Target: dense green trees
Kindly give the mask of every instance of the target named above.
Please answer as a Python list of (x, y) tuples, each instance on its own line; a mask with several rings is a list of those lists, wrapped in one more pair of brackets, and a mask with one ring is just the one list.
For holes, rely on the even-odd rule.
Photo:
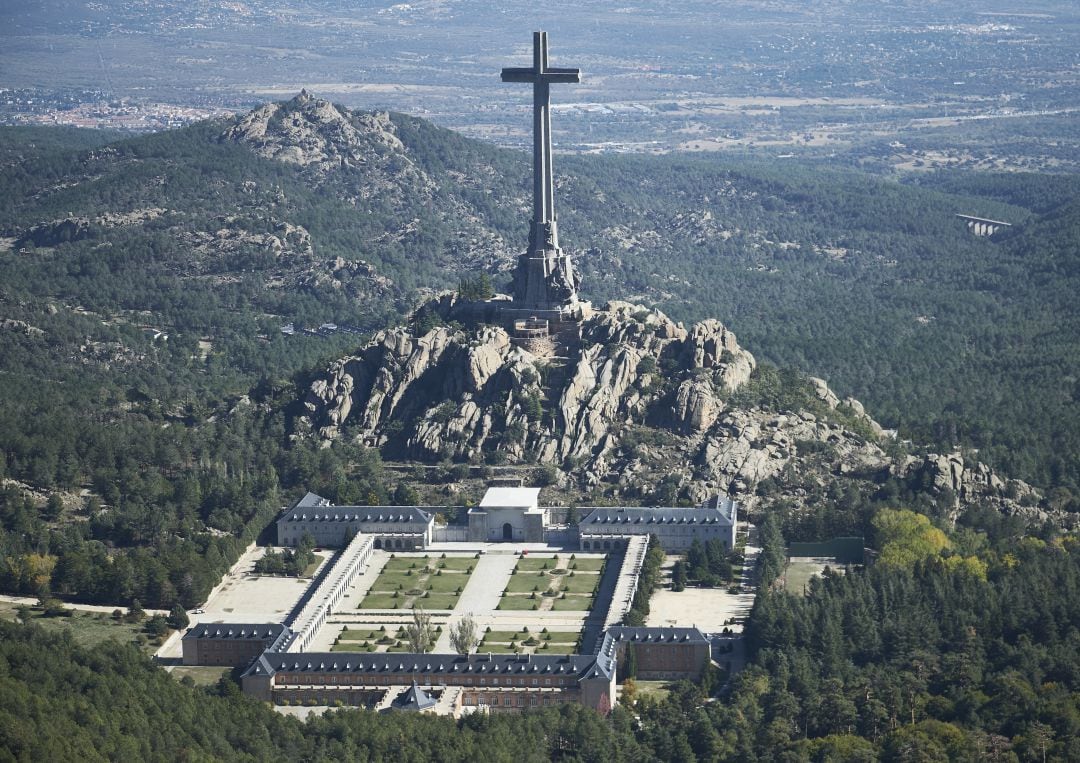
[(37, 628), (0, 623), (0, 756), (16, 760), (155, 760), (200, 759), (259, 761), (272, 760), (370, 760), (425, 761), (524, 760), (638, 761), (648, 753), (635, 743), (627, 713), (616, 709), (612, 722), (574, 704), (524, 715), (474, 716), (458, 722), (442, 717), (348, 711), (328, 714), (303, 724), (241, 695), (229, 678), (209, 692), (175, 680), (131, 647), (108, 643), (92, 650), (78, 649), (67, 636), (50, 635)]

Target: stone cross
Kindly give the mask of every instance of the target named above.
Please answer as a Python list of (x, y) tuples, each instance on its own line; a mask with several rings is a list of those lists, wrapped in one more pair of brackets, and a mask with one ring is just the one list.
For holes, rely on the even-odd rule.
[(546, 32), (540, 31), (533, 34), (533, 66), (529, 68), (503, 68), (501, 75), (503, 82), (533, 83), (534, 111), (534, 212), (530, 228), (530, 251), (559, 250), (554, 203), (552, 160), (552, 149), (549, 88), (551, 83), (579, 83), (581, 79), (580, 69), (548, 67), (548, 48)]

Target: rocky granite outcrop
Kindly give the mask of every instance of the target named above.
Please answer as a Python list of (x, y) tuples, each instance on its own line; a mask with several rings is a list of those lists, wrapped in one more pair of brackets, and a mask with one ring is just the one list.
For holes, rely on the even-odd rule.
[(244, 144), (261, 157), (299, 167), (307, 182), (368, 213), (373, 208), (415, 214), (416, 209), (425, 204), (425, 220), (409, 216), (388, 227), (378, 238), (379, 243), (429, 244), (423, 229), (440, 225), (451, 231), (442, 265), (452, 269), (506, 270), (513, 266), (516, 252), (484, 221), (484, 216), (459, 191), (480, 189), (487, 180), (496, 176), (496, 170), (482, 161), (470, 167), (468, 175), (455, 171), (428, 173), (411, 148), (401, 140), (399, 124), (386, 112), (353, 111), (315, 97), (305, 90), (289, 101), (267, 104), (236, 118), (219, 136), (220, 141)]
[(334, 195), (358, 205), (378, 199), (381, 204), (398, 207), (432, 198), (436, 183), (412, 159), (397, 133), (397, 126), (386, 112), (350, 111), (303, 91), (290, 101), (266, 104), (240, 117), (220, 134), (220, 140), (245, 144), (262, 157), (299, 167), (310, 182), (318, 186), (332, 182)]
[[(614, 301), (581, 324), (580, 340), (564, 343), (560, 357), (542, 359), (515, 345), (502, 327), (484, 326), (471, 330), (455, 325), (437, 327), (419, 338), (402, 326), (379, 333), (358, 355), (335, 362), (309, 389), (300, 428), (321, 439), (353, 438), (382, 447), (389, 454), (430, 461), (450, 458), (478, 463), (529, 462), (554, 465), (584, 490), (603, 486), (612, 495), (650, 496), (661, 482), (675, 483), (682, 498), (696, 502), (719, 490), (739, 494), (752, 503), (760, 485), (769, 480), (778, 493), (798, 502), (801, 484), (851, 478), (912, 480), (941, 496), (951, 496), (955, 505), (987, 498), (1014, 510), (1029, 487), (1015, 482), (1010, 489), (983, 464), (966, 465), (957, 456), (898, 456), (889, 435), (852, 399), (840, 400), (821, 379), (806, 380), (810, 410), (776, 411), (755, 405), (752, 378), (756, 361), (721, 323), (709, 319), (686, 329), (658, 311)], [(452, 302), (446, 297), (437, 309), (445, 314)]]

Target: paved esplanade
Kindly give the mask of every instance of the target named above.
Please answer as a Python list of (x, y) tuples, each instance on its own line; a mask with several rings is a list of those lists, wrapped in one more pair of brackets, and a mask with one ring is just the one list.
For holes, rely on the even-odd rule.
[(502, 82), (532, 83), (534, 102), (534, 205), (529, 244), (516, 285), (514, 299), (523, 306), (548, 307), (576, 300), (576, 280), (571, 269), (568, 256), (562, 254), (559, 245), (554, 200), (550, 106), (550, 85), (554, 83), (580, 83), (581, 71), (575, 68), (553, 68), (548, 65), (547, 32), (535, 32), (533, 39), (533, 66), (529, 68), (503, 68)]

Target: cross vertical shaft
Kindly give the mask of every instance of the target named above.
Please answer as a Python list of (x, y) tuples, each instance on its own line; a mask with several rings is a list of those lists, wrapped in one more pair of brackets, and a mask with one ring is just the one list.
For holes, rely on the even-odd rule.
[(530, 251), (559, 249), (554, 206), (550, 104), (550, 83), (576, 83), (581, 81), (579, 69), (552, 68), (548, 64), (548, 48), (546, 31), (534, 32), (533, 41), (533, 66), (529, 68), (506, 68), (502, 70), (502, 82), (532, 83), (534, 104), (533, 122), (534, 206), (530, 230)]

